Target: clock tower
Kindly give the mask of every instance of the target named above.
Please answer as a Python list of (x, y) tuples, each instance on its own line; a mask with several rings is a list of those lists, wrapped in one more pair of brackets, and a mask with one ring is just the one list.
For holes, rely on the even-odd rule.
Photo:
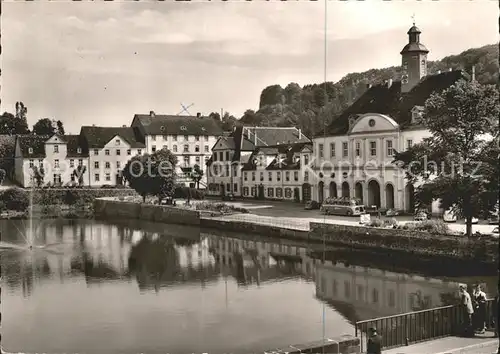
[(407, 93), (420, 82), (421, 79), (427, 75), (427, 55), (429, 51), (420, 41), (420, 36), (421, 32), (414, 23), (407, 33), (409, 38), (409, 43), (401, 50), (402, 62), (402, 67), (401, 90), (402, 93)]

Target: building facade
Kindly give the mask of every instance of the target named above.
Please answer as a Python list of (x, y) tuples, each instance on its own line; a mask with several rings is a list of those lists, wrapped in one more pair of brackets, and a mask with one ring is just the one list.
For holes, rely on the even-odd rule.
[[(159, 115), (152, 111), (149, 115), (143, 114), (136, 114), (133, 119), (131, 127), (137, 129), (141, 138), (141, 142), (144, 144), (146, 153), (150, 154), (167, 147), (178, 159), (178, 166), (177, 170), (178, 182), (186, 185), (195, 186), (193, 181), (189, 176), (194, 166), (197, 165), (203, 170), (212, 154), (211, 150), (219, 137), (223, 135), (222, 130), (217, 122), (211, 118), (200, 116), (202, 115), (192, 116)], [(206, 187), (207, 179), (205, 171), (200, 184), (200, 188)]]
[(220, 196), (231, 194), (242, 197), (265, 199), (292, 200), (301, 200), (303, 180), (308, 178), (308, 174), (304, 177), (301, 167), (312, 152), (312, 143), (298, 128), (266, 127), (251, 127), (243, 126), (235, 128), (230, 135), (220, 137), (212, 148), (212, 155), (207, 164), (208, 194)]
[[(403, 72), (400, 81), (388, 80), (384, 83), (368, 87), (364, 94), (333, 121), (332, 125), (327, 128), (326, 137), (318, 137), (314, 139), (314, 181), (311, 186), (313, 199), (322, 202), (325, 198), (338, 196), (359, 198), (366, 206), (376, 206), (383, 209), (391, 208), (413, 212), (415, 207), (414, 198), (415, 185), (408, 184), (403, 170), (393, 163), (395, 151), (401, 152), (429, 137), (431, 133), (420, 123), (425, 102), (431, 94), (440, 92), (462, 79), (468, 79), (468, 75), (460, 70), (449, 71), (432, 75), (427, 74), (427, 49), (420, 41), (420, 30), (413, 25), (408, 32), (409, 42), (401, 52)], [(440, 213), (437, 200), (431, 207), (433, 213)]]
[(127, 126), (117, 127), (109, 127), (85, 126), (81, 128), (82, 146), (88, 153), (88, 185), (97, 187), (99, 186), (123, 184), (123, 181), (121, 173), (123, 168), (130, 159), (134, 156), (143, 154), (145, 151), (145, 146), (142, 142), (137, 130)]

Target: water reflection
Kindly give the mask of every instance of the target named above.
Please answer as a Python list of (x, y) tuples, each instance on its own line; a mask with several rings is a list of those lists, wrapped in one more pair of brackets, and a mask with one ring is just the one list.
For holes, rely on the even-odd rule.
[[(318, 246), (289, 241), (279, 241), (255, 236), (214, 233), (193, 228), (149, 223), (119, 222), (114, 224), (89, 221), (58, 220), (39, 226), (38, 241), (46, 243), (62, 242), (64, 252), (23, 252), (12, 250), (1, 250), (2, 277), (4, 284), (3, 338), (6, 350), (64, 352), (70, 351), (134, 353), (144, 351), (196, 352), (200, 351), (245, 353), (320, 339), (323, 331), (322, 305), (327, 304), (325, 327), (329, 337), (353, 332), (352, 323), (357, 320), (389, 315), (444, 304), (453, 300), (459, 283), (470, 279), (437, 279), (369, 268), (330, 260), (323, 262), (313, 255)], [(22, 242), (18, 227), (22, 232), (23, 223), (0, 222), (0, 232), (11, 242)]]

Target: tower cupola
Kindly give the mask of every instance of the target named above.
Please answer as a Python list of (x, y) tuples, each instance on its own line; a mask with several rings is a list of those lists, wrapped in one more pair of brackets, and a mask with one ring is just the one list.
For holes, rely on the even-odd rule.
[(408, 92), (419, 83), (421, 79), (427, 75), (427, 55), (429, 51), (420, 41), (421, 30), (413, 22), (413, 26), (408, 31), (408, 42), (404, 47), (400, 53), (402, 57), (402, 67), (401, 90), (402, 94)]

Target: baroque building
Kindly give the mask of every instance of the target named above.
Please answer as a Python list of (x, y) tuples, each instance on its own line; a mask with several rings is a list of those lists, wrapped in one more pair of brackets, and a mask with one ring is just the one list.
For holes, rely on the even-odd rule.
[(219, 138), (212, 148), (212, 156), (207, 163), (208, 188), (207, 192), (212, 195), (221, 196), (231, 194), (235, 196), (262, 199), (295, 200), (302, 200), (301, 186), (309, 177), (307, 171), (304, 176), (304, 166), (308, 164), (309, 157), (312, 153), (312, 147), (311, 140), (303, 134), (300, 129), (292, 127), (256, 127), (242, 126), (235, 128), (231, 134)]
[[(322, 202), (326, 197), (357, 197), (367, 206), (375, 205), (383, 209), (393, 208), (413, 212), (414, 208), (414, 186), (406, 183), (405, 173), (393, 163), (393, 157), (396, 151), (403, 151), (430, 136), (430, 132), (422, 125), (420, 120), (425, 102), (433, 93), (439, 93), (462, 79), (469, 79), (468, 75), (460, 70), (451, 70), (430, 75), (427, 72), (427, 49), (420, 41), (421, 31), (414, 25), (408, 30), (408, 42), (400, 53), (402, 58), (402, 76), (400, 80), (391, 80), (375, 85), (368, 85), (365, 93), (335, 119), (327, 129), (325, 136), (314, 138), (314, 159), (315, 179), (312, 183), (312, 199)], [(431, 206), (434, 213), (439, 212), (438, 201)]]

